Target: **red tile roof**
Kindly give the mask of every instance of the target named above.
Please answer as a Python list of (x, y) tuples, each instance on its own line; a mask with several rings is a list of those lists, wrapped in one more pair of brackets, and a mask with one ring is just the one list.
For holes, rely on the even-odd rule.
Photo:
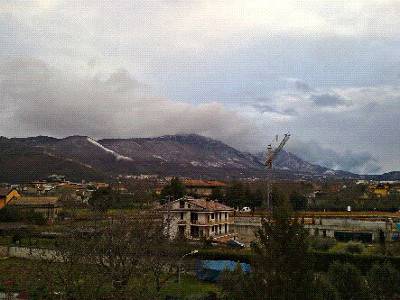
[(214, 201), (209, 201), (205, 199), (198, 199), (188, 198), (186, 201), (190, 203), (205, 209), (213, 211), (216, 210), (232, 210), (234, 209), (230, 207), (218, 202)]

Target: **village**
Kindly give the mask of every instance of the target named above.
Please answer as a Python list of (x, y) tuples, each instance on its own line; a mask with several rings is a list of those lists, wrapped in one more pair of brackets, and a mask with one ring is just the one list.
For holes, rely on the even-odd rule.
[[(62, 175), (53, 174), (46, 179), (22, 184), (2, 184), (0, 191), (0, 229), (3, 235), (10, 231), (33, 226), (45, 226), (47, 231), (71, 217), (72, 210), (83, 218), (86, 212), (94, 208), (89, 200), (96, 191), (111, 191), (119, 199), (109, 198), (106, 206), (112, 210), (159, 210), (167, 218), (171, 220), (170, 235), (173, 239), (178, 235), (189, 239), (212, 238), (213, 242), (223, 244), (233, 240), (248, 247), (255, 238), (254, 233), (261, 224), (261, 219), (269, 213), (261, 198), (265, 196), (263, 181), (245, 180), (241, 182), (228, 182), (198, 179), (165, 177), (154, 175), (141, 175), (116, 178), (115, 182), (70, 182)], [(383, 236), (389, 242), (400, 238), (397, 224), (400, 219), (400, 182), (378, 182), (362, 180), (349, 181), (315, 182), (298, 181), (290, 182), (278, 181), (274, 184), (278, 187), (292, 188), (298, 190), (298, 217), (312, 235), (320, 235), (324, 237), (332, 237), (338, 240), (360, 240), (368, 242), (376, 241)], [(168, 188), (173, 180), (178, 180), (182, 190), (178, 195), (176, 191), (168, 192)], [(14, 218), (9, 217), (14, 212)]]

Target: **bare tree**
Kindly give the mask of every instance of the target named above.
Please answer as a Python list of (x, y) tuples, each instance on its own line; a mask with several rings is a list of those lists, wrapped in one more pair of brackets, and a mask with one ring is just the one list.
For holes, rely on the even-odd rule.
[[(164, 234), (162, 219), (155, 211), (146, 211), (128, 215), (122, 213), (116, 216), (105, 218), (96, 222), (70, 228), (68, 234), (57, 240), (53, 256), (50, 262), (53, 266), (57, 265), (56, 271), (57, 285), (61, 287), (62, 299), (84, 299), (89, 291), (101, 300), (107, 293), (107, 298), (122, 299), (139, 299), (145, 297), (156, 298), (164, 284), (175, 274), (175, 267), (181, 250), (170, 242)], [(143, 294), (149, 291), (154, 291), (153, 295)]]

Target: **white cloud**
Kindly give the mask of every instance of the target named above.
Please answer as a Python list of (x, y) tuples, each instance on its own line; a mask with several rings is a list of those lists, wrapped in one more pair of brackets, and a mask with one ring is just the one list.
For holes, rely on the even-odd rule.
[(253, 139), (252, 133), (257, 133), (257, 129), (251, 121), (228, 109), (219, 103), (213, 102), (196, 105), (188, 103), (174, 101), (164, 98), (153, 96), (148, 87), (142, 85), (134, 79), (124, 70), (120, 70), (113, 73), (105, 80), (91, 77), (82, 77), (75, 74), (67, 73), (47, 65), (43, 61), (27, 58), (23, 58), (7, 62), (0, 66), (0, 106), (6, 107), (8, 112), (0, 118), (1, 134), (8, 136), (12, 135), (23, 136), (34, 134), (49, 134), (59, 136), (82, 134), (99, 138), (104, 137), (142, 137), (181, 133), (196, 133), (216, 138), (243, 148), (252, 143)]

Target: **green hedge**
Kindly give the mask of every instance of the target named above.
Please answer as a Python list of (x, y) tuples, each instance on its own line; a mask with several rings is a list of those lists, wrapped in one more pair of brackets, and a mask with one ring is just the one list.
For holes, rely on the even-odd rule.
[(249, 251), (246, 252), (242, 251), (238, 251), (227, 249), (201, 249), (197, 255), (195, 256), (200, 259), (211, 260), (230, 260), (239, 262), (250, 263), (251, 259), (253, 256), (251, 252)]
[(349, 263), (354, 265), (358, 268), (364, 273), (368, 272), (372, 266), (376, 263), (390, 262), (396, 269), (400, 271), (400, 257), (385, 256), (356, 254), (342, 253), (313, 252), (310, 252), (309, 255), (313, 262), (314, 268), (317, 271), (327, 271), (327, 270), (332, 262), (336, 261)]
[[(400, 271), (400, 257), (383, 256), (341, 253), (317, 252), (309, 252), (309, 260), (311, 260), (315, 271), (327, 271), (330, 265), (335, 261), (351, 263), (361, 270), (364, 273), (368, 272), (372, 265), (376, 263), (390, 262), (396, 269)], [(208, 250), (200, 250), (197, 256), (199, 259), (218, 260), (229, 260), (248, 263), (251, 263), (253, 255), (250, 251), (246, 252), (238, 251), (227, 249), (210, 249)]]

